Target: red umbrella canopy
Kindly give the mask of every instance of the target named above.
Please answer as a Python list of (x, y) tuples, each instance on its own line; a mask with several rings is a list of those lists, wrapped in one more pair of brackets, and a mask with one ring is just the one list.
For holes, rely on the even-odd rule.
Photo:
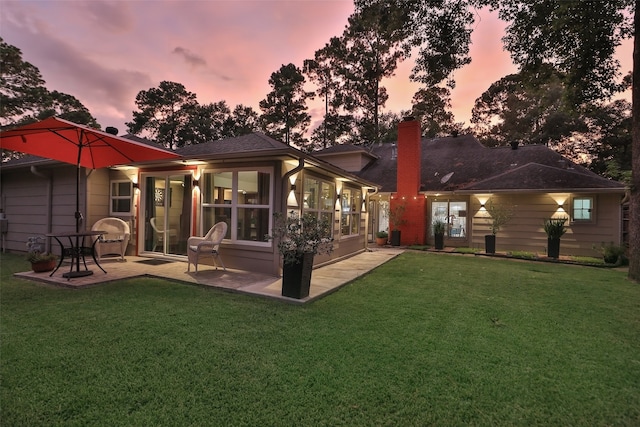
[(0, 132), (0, 148), (34, 155), (93, 169), (118, 165), (155, 160), (170, 159), (175, 159), (179, 157), (176, 153), (113, 135), (55, 117), (51, 117), (42, 121)]

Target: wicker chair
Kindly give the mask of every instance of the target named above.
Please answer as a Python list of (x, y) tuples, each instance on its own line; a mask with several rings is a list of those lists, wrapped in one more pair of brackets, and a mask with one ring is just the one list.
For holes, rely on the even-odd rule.
[(95, 245), (95, 250), (98, 261), (101, 261), (102, 256), (107, 254), (118, 255), (123, 261), (130, 237), (130, 227), (126, 222), (118, 218), (112, 217), (109, 217), (98, 220), (92, 227), (92, 231), (104, 231), (105, 233), (96, 237), (98, 240)]
[(188, 271), (190, 271), (190, 265), (193, 263), (195, 267), (195, 272), (198, 273), (198, 263), (201, 256), (209, 255), (213, 257), (214, 262), (216, 269), (218, 269), (218, 259), (226, 272), (226, 268), (220, 256), (219, 250), (220, 244), (226, 235), (227, 229), (227, 224), (224, 222), (218, 222), (212, 227), (204, 237), (191, 236), (187, 241), (188, 263)]

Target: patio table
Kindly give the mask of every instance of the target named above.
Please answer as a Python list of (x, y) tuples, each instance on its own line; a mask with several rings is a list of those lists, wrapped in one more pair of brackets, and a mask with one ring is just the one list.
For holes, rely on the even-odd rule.
[[(95, 246), (98, 238), (88, 247), (85, 243), (86, 238), (102, 235), (106, 231), (91, 231), (56, 233), (45, 234), (48, 237), (52, 237), (57, 241), (61, 248), (61, 257), (57, 266), (50, 275), (50, 277), (58, 270), (67, 255), (71, 259), (71, 267), (69, 272), (62, 274), (67, 279), (79, 277), (84, 277), (93, 274), (93, 271), (88, 269), (84, 255), (91, 255), (96, 265), (106, 274), (106, 272), (99, 263), (95, 256)], [(81, 258), (84, 265), (84, 271), (80, 267), (80, 262)], [(63, 243), (64, 239), (68, 239), (68, 246)]]

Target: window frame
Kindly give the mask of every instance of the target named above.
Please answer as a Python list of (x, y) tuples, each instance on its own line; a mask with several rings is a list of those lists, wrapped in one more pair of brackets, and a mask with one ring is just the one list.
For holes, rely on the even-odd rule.
[[(331, 237), (333, 237), (335, 233), (334, 228), (336, 193), (336, 182), (328, 178), (323, 178), (312, 175), (305, 175), (302, 180), (303, 185), (302, 194), (302, 214), (308, 213), (315, 214), (316, 218), (321, 219), (323, 214), (327, 215), (328, 213), (331, 233)], [(319, 191), (315, 196), (316, 208), (305, 206), (306, 200), (305, 195), (307, 191), (307, 180), (312, 180), (317, 182)], [(331, 187), (330, 189), (332, 194), (330, 206), (325, 209), (320, 202), (320, 198), (322, 191), (322, 184), (327, 184)]]
[[(362, 218), (362, 208), (363, 192), (362, 188), (343, 184), (343, 186), (340, 195), (340, 233), (341, 237), (349, 238), (361, 236), (361, 226), (360, 222)], [(344, 223), (343, 219), (345, 216), (349, 217), (349, 230), (353, 230), (353, 225), (355, 224), (357, 232), (347, 234), (343, 233), (344, 227)], [(351, 209), (345, 212), (344, 195), (346, 191), (353, 192), (349, 199), (349, 204), (355, 207), (355, 209)], [(359, 193), (359, 200), (354, 200), (355, 193)]]
[[(571, 197), (570, 218), (572, 224), (591, 224), (595, 223), (596, 219), (595, 212), (596, 214), (596, 197), (592, 195), (576, 195)], [(585, 219), (582, 218), (578, 219), (575, 218), (576, 204), (578, 200), (590, 200), (590, 207), (588, 210), (589, 218)], [(584, 212), (584, 207), (580, 209)]]
[[(134, 208), (134, 193), (133, 182), (130, 180), (123, 179), (119, 180), (109, 180), (109, 216), (132, 216)], [(124, 184), (122, 183), (128, 184), (129, 190), (129, 195), (114, 195), (113, 192), (114, 188), (114, 184)], [(114, 200), (129, 200), (129, 211), (118, 211), (114, 210)]]
[[(205, 182), (204, 178), (206, 174), (210, 174), (231, 173), (231, 188), (232, 194), (231, 203), (205, 203), (203, 195), (201, 193), (200, 218), (204, 218), (206, 208), (216, 208), (231, 209), (231, 214), (229, 232), (230, 238), (225, 238), (223, 242), (261, 247), (271, 247), (272, 241), (256, 240), (246, 240), (238, 238), (239, 210), (244, 209), (267, 209), (268, 221), (268, 230), (271, 230), (273, 226), (273, 213), (275, 181), (274, 167), (256, 167), (248, 168), (232, 168), (210, 169), (204, 169), (201, 174), (201, 182)], [(255, 204), (239, 203), (238, 197), (239, 187), (239, 172), (251, 172), (264, 173), (269, 175), (269, 196), (267, 204)], [(202, 228), (203, 222), (201, 219), (199, 227)], [(203, 187), (200, 191), (204, 191)]]

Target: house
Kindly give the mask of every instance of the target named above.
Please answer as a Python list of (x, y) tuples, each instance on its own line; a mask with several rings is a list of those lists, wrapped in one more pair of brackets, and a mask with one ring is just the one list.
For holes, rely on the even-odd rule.
[[(226, 267), (278, 275), (280, 270), (280, 256), (273, 242), (264, 239), (272, 229), (274, 213), (293, 211), (312, 214), (329, 220), (333, 227), (334, 253), (315, 257), (315, 265), (321, 265), (365, 250), (369, 237), (366, 209), (367, 195), (378, 188), (375, 184), (323, 160), (311, 156), (260, 133), (184, 147), (176, 151), (181, 155), (181, 160), (122, 165), (109, 168), (90, 170), (83, 169), (80, 180), (80, 210), (83, 214), (82, 228), (88, 230), (98, 220), (105, 217), (117, 217), (129, 222), (131, 233), (127, 254), (186, 260), (186, 241), (192, 235), (204, 235), (216, 222), (225, 221), (229, 227), (221, 251)], [(27, 156), (3, 163), (0, 173), (0, 204), (8, 223), (7, 232), (2, 234), (2, 250), (26, 251), (27, 237), (75, 230), (76, 166), (33, 156)], [(57, 251), (55, 243), (48, 240), (49, 250)], [(128, 136), (137, 141), (141, 138)]]
[(550, 218), (568, 218), (568, 232), (562, 237), (561, 253), (565, 255), (594, 256), (603, 243), (621, 244), (623, 237), (622, 203), (625, 197), (625, 187), (622, 183), (606, 179), (572, 162), (544, 146), (514, 144), (510, 147), (485, 148), (474, 136), (465, 135), (431, 139), (421, 138), (419, 121), (407, 120), (399, 124), (398, 143), (377, 145), (367, 148), (340, 144), (315, 153), (315, 157), (325, 160), (379, 186), (377, 193), (370, 196), (370, 232), (389, 229), (388, 213), (400, 205), (404, 206), (404, 223), (401, 227), (401, 245), (433, 244), (434, 240), (430, 225), (436, 220), (443, 220), (447, 226), (445, 241), (446, 246), (484, 248), (484, 236), (491, 233), (488, 206), (501, 206), (511, 211), (512, 218), (497, 234), (497, 251), (525, 251), (545, 253), (548, 240), (543, 228), (544, 220)]

